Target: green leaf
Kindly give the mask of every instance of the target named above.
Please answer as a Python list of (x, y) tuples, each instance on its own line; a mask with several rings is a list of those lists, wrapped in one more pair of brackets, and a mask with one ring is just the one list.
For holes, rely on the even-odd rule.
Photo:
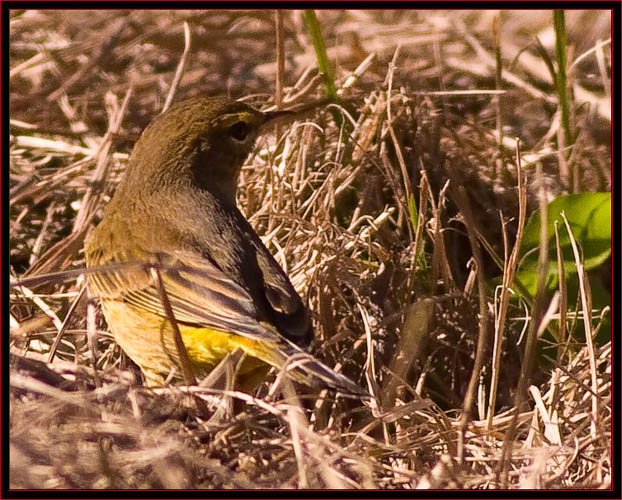
[[(560, 237), (560, 244), (563, 249), (570, 248), (570, 239), (560, 214), (564, 212), (576, 240), (583, 249), (584, 265), (587, 269), (591, 269), (601, 264), (611, 254), (611, 193), (584, 193), (561, 196), (552, 201), (548, 206), (548, 224), (547, 231), (552, 254), (555, 255), (555, 240), (554, 225), (557, 220)], [(521, 243), (521, 252), (522, 256), (534, 251), (539, 246), (540, 220), (539, 212), (534, 212), (526, 225)], [(574, 262), (571, 251), (570, 260)], [(534, 258), (537, 262), (537, 250)]]
[(416, 233), (418, 224), (418, 211), (414, 197), (415, 196), (411, 193), (408, 199), (408, 205), (411, 222), (414, 233)]
[[(578, 247), (585, 271), (596, 268), (611, 256), (611, 193), (584, 193), (580, 194), (560, 196), (547, 205), (547, 235), (549, 247), (549, 258), (545, 288), (549, 295), (559, 287), (559, 272), (557, 258), (557, 244), (555, 234), (555, 224), (557, 223), (568, 301), (568, 313), (576, 312), (578, 302), (578, 279), (575, 259), (567, 228), (560, 214), (564, 213)], [(525, 228), (521, 242), (519, 267), (514, 285), (516, 292), (528, 300), (535, 296), (538, 282), (538, 259), (541, 222), (539, 211), (534, 211)], [(601, 283), (600, 272), (592, 271), (587, 274), (593, 309), (600, 310), (607, 306), (611, 308), (611, 296)], [(599, 346), (611, 337), (611, 312), (604, 318), (598, 335), (595, 340)], [(568, 327), (575, 325), (572, 335), (575, 341), (584, 338), (584, 327), (582, 319), (567, 322)], [(554, 320), (549, 326), (548, 330), (556, 344), (559, 340), (559, 324)], [(546, 347), (540, 354), (541, 361), (551, 349)], [(596, 327), (597, 321), (593, 320), (592, 324)]]
[[(413, 193), (410, 193), (408, 200), (408, 204), (410, 219), (414, 234), (417, 234), (419, 212), (417, 207)], [(417, 250), (416, 261), (419, 267), (423, 269), (427, 268), (427, 266), (423, 250), (423, 246), (422, 242)]]
[(330, 66), (325, 44), (320, 25), (314, 10), (305, 10), (303, 13), (303, 19), (311, 35), (320, 71), (324, 74), (326, 90), (328, 98), (335, 102), (339, 101), (332, 71)]
[[(576, 266), (569, 235), (560, 214), (564, 212), (582, 254), (584, 267), (588, 270), (598, 267), (611, 255), (611, 193), (583, 193), (557, 197), (548, 206), (548, 217), (547, 232), (549, 240), (549, 263), (547, 275), (547, 288), (550, 290), (558, 286), (558, 274), (554, 225), (557, 220), (565, 274), (576, 273)], [(535, 211), (531, 216), (525, 228), (520, 249), (521, 260), (517, 277), (533, 297), (536, 291), (538, 250), (541, 221), (539, 212)]]

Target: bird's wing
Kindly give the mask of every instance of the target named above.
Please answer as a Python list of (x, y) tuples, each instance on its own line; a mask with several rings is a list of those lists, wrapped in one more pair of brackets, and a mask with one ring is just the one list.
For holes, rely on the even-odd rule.
[[(193, 326), (205, 326), (240, 335), (240, 337), (256, 341), (251, 343), (240, 342), (240, 346), (251, 355), (257, 357), (279, 369), (289, 367), (288, 371), (293, 378), (302, 383), (332, 387), (354, 395), (366, 395), (364, 391), (346, 377), (334, 371), (302, 350), (278, 332), (276, 328), (259, 320), (253, 300), (246, 290), (234, 282), (209, 261), (194, 253), (181, 251), (174, 254), (158, 254), (158, 263), (137, 251), (132, 255), (108, 255), (105, 260), (102, 255), (92, 251), (87, 253), (89, 267), (102, 266), (103, 270), (89, 275), (90, 290), (99, 297), (119, 300), (123, 300), (134, 307), (167, 318), (158, 285), (158, 279), (151, 269), (157, 267), (176, 321)], [(117, 266), (122, 261), (130, 264)]]
[(103, 270), (89, 275), (89, 288), (93, 294), (102, 298), (122, 300), (136, 308), (167, 318), (157, 280), (151, 269), (157, 267), (176, 321), (196, 326), (205, 326), (258, 339), (273, 335), (260, 325), (257, 311), (252, 299), (246, 290), (234, 282), (208, 260), (190, 252), (179, 251), (174, 254), (159, 254), (155, 257), (134, 247), (131, 254), (125, 252), (101, 254), (96, 251), (87, 252), (89, 267), (102, 266)]
[(288, 339), (300, 346), (306, 346), (311, 342), (313, 335), (309, 314), (306, 308), (284, 272), (263, 244), (257, 250), (257, 264), (262, 274), (264, 294), (272, 310), (273, 320), (278, 328), (286, 335)]

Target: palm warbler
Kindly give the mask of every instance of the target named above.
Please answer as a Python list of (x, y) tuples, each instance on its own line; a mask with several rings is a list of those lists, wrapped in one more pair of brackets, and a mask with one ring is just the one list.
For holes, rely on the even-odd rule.
[[(152, 121), (134, 147), (125, 175), (106, 209), (102, 220), (86, 241), (87, 266), (109, 266), (88, 276), (90, 292), (101, 299), (104, 314), (117, 342), (129, 357), (139, 365), (149, 385), (161, 385), (167, 380), (183, 380), (179, 345), (175, 343), (174, 325), (171, 321), (171, 309), (195, 376), (205, 376), (229, 353), (239, 348), (247, 355), (239, 371), (238, 387), (242, 378), (257, 379), (257, 373), (265, 375), (268, 364), (279, 369), (287, 368), (292, 379), (310, 385), (326, 386), (354, 394), (366, 393), (358, 385), (303, 352), (314, 336), (308, 312), (286, 275), (236, 206), (235, 198), (240, 170), (262, 128), (284, 112), (261, 112), (243, 103), (220, 98), (194, 98), (175, 105)], [(150, 266), (110, 266), (122, 263), (142, 263)], [(152, 271), (158, 265), (159, 276)]]

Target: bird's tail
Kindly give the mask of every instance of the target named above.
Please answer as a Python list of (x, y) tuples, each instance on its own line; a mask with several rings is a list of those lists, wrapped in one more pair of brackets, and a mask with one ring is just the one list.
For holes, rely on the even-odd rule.
[(285, 370), (293, 380), (309, 386), (317, 386), (334, 389), (348, 395), (360, 397), (369, 397), (369, 393), (364, 389), (344, 375), (336, 372), (294, 344), (283, 339), (262, 341), (251, 340), (247, 338), (239, 337), (240, 342), (239, 347), (249, 355), (258, 358), (276, 368), (280, 370)]

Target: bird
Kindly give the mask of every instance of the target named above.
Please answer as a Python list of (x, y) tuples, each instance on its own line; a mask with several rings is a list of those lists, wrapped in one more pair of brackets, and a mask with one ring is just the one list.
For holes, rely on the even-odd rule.
[[(283, 370), (294, 380), (308, 386), (334, 389), (345, 394), (363, 396), (367, 392), (347, 377), (330, 368), (307, 352), (314, 335), (309, 311), (286, 275), (237, 206), (236, 201), (239, 174), (258, 137), (270, 125), (293, 112), (283, 111), (263, 112), (245, 103), (219, 97), (196, 97), (179, 102), (152, 120), (134, 146), (125, 172), (99, 223), (88, 236), (84, 246), (87, 268), (94, 269), (87, 276), (90, 295), (100, 299), (104, 315), (118, 345), (139, 366), (148, 386), (161, 386), (171, 382), (183, 382), (184, 358), (187, 354), (193, 376), (206, 377), (228, 354), (241, 351), (246, 354), (238, 370), (236, 386), (251, 391), (266, 375), (270, 366)], [(176, 343), (176, 330), (183, 341), (183, 349)]]

